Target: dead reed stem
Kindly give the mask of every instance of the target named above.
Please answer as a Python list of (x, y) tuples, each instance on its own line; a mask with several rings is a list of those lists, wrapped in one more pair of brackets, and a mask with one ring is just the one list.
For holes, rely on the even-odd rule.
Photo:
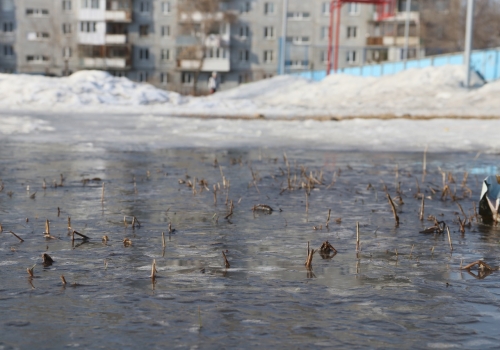
[(450, 231), (448, 226), (446, 226), (448, 238), (449, 244), (450, 246), (450, 250), (453, 251), (453, 246), (452, 244)]
[(151, 274), (150, 276), (153, 283), (155, 282), (157, 270), (156, 267), (156, 261), (154, 258), (151, 269)]
[(331, 210), (330, 208), (328, 211), (328, 214), (325, 227), (326, 227), (328, 228), (330, 220)]
[(24, 242), (24, 240), (16, 234), (14, 232), (10, 231), (9, 232), (13, 235), (18, 239), (19, 239), (20, 242)]
[(360, 250), (360, 246), (359, 229), (359, 222), (357, 222), (356, 225), (356, 251), (359, 251)]
[(65, 286), (67, 283), (64, 276), (65, 275), (61, 275), (60, 277), (63, 285)]
[(307, 189), (305, 192), (306, 198), (306, 213), (308, 213), (309, 207), (309, 201), (308, 199), (309, 197)]
[(166, 246), (165, 238), (165, 234), (166, 233), (162, 232), (162, 247), (165, 248)]
[(307, 259), (305, 263), (306, 268), (309, 270), (312, 268), (312, 264), (313, 256), (316, 251), (313, 249), (309, 250), (309, 241), (308, 244), (308, 254)]
[(230, 268), (230, 264), (228, 260), (224, 251), (222, 251), (222, 253), (224, 260), (225, 266), (226, 268)]
[[(75, 234), (81, 237), (85, 240), (90, 240), (90, 238), (89, 237), (74, 230), (73, 231), (73, 238)], [(74, 238), (73, 239), (74, 241)]]
[(425, 198), (425, 196), (423, 193), (422, 196), (421, 206), (420, 213), (420, 218), (419, 216), (420, 221), (423, 221), (424, 217)]
[(392, 209), (396, 225), (397, 226), (399, 226), (399, 216), (397, 214), (395, 205), (391, 197), (388, 192), (386, 194), (390, 205)]

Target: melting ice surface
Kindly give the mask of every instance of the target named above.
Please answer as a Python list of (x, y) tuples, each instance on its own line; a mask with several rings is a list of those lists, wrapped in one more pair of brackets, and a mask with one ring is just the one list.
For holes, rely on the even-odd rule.
[[(500, 272), (487, 275), (460, 270), (460, 265), (484, 258), (489, 265), (499, 266), (499, 229), (474, 222), (464, 235), (458, 232), (458, 206), (449, 198), (440, 201), (443, 173), (451, 172), (455, 182), (444, 176), (467, 214), (472, 215), (473, 202), (477, 203), (482, 179), (497, 160), (493, 153), (498, 146), (495, 139), (472, 136), (492, 124), (475, 123), (358, 121), (335, 123), (207, 120), (160, 117), (152, 115), (72, 115), (35, 113), (2, 115), (0, 131), (0, 174), (4, 187), (0, 194), (0, 221), (4, 229), (0, 236), (0, 347), (9, 348), (106, 348), (169, 347), (192, 348), (299, 348), (312, 347), (375, 348), (494, 348), (498, 343)], [(417, 179), (426, 196), (425, 212), (449, 223), (454, 251), (450, 252), (446, 236), (418, 233), (433, 222), (418, 219)], [(314, 249), (327, 239), (339, 252), (333, 257), (314, 256), (312, 273), (304, 268), (308, 240)], [(384, 185), (395, 199), (398, 189), (404, 203), (398, 206), (401, 225), (396, 228), (385, 196)], [(72, 228), (92, 238), (72, 244), (67, 227), (68, 215)], [(302, 184), (310, 174), (322, 182), (313, 186), (307, 199)], [(250, 210), (258, 202), (275, 208), (271, 215)], [(426, 179), (422, 183), (422, 150), (428, 146)], [(41, 264), (41, 254), (47, 252), (56, 262), (45, 269)], [(153, 258), (157, 263), (158, 277), (154, 286), (149, 277)], [(356, 222), (360, 223), (361, 252), (355, 253)], [(50, 221), (51, 234), (58, 239), (44, 239), (45, 219)], [(288, 170), (282, 158), (286, 151), (293, 190), (288, 190)], [(234, 214), (227, 219), (226, 200), (234, 203)], [(34, 279), (30, 280), (25, 269), (36, 263)], [(225, 251), (232, 267), (225, 270), (221, 252)], [(131, 229), (131, 216), (137, 216), (142, 226)], [(221, 186), (214, 206), (213, 185)], [(7, 231), (13, 231), (25, 240), (22, 244)], [(332, 210), (329, 228), (325, 228), (328, 209)], [(465, 172), (470, 173), (464, 188), (460, 185)], [(162, 248), (161, 232), (166, 232), (166, 248)], [(133, 241), (129, 248), (121, 243), (125, 237)], [(224, 188), (221, 172), (231, 185)], [(196, 193), (185, 184), (196, 182)], [(60, 281), (63, 274), (69, 283), (64, 287)], [(110, 239), (106, 245), (100, 241), (104, 234)], [(168, 235), (169, 222), (177, 231)], [(206, 179), (208, 190), (198, 183)], [(102, 182), (106, 188), (102, 204)], [(82, 179), (101, 179), (84, 183)]]

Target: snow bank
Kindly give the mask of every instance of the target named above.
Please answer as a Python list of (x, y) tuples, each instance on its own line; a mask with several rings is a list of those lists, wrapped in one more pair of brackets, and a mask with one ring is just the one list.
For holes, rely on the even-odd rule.
[(169, 115), (212, 116), (253, 116), (260, 114), (268, 118), (322, 117), (403, 116), (485, 116), (500, 117), (500, 101), (497, 97), (500, 91), (500, 81), (484, 85), (477, 76), (473, 77), (474, 89), (468, 90), (462, 86), (465, 73), (462, 66), (446, 66), (407, 70), (394, 75), (379, 77), (358, 77), (339, 74), (330, 76), (319, 82), (292, 76), (281, 76), (253, 83), (244, 84), (237, 88), (205, 97), (183, 97), (178, 94), (158, 89), (148, 84), (135, 83), (125, 78), (115, 78), (104, 72), (94, 71), (82, 71), (65, 78), (50, 78), (39, 76), (0, 74), (0, 107), (6, 109), (47, 109), (57, 111), (72, 111), (76, 107), (83, 111), (126, 113), (159, 113)]
[(148, 84), (135, 83), (125, 78), (114, 77), (103, 71), (80, 71), (68, 77), (57, 78), (29, 75), (22, 75), (0, 74), (0, 107), (80, 107), (91, 106), (95, 107), (110, 106), (134, 106), (158, 104), (178, 104), (183, 100), (179, 94), (158, 89)]

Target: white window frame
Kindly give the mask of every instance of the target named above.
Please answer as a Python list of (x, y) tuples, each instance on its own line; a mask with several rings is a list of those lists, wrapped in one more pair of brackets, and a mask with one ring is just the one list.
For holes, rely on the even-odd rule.
[(239, 35), (241, 39), (245, 39), (249, 37), (250, 31), (250, 29), (248, 25), (243, 26), (243, 24), (240, 28)]
[(272, 40), (275, 39), (274, 32), (274, 26), (265, 26), (264, 29), (264, 38), (268, 40)]
[(164, 85), (168, 85), (169, 81), (168, 81), (169, 76), (167, 72), (164, 72), (160, 73), (160, 84), (166, 86)]
[(191, 85), (193, 81), (194, 77), (192, 72), (182, 72), (181, 75), (181, 83), (184, 85)]
[(50, 34), (47, 32), (28, 32), (27, 35), (27, 40), (30, 41), (44, 41), (49, 39), (50, 38)]
[(358, 58), (357, 51), (353, 50), (350, 50), (346, 51), (346, 62), (349, 64), (356, 64)]
[(274, 2), (265, 2), (264, 5), (264, 14), (267, 15), (273, 15), (275, 13), (275, 9)]
[[(38, 64), (42, 63), (50, 61), (48, 60), (50, 59), (46, 56), (40, 55), (28, 55), (27, 57), (26, 55), (27, 62), (33, 64)], [(32, 58), (30, 61), (30, 57)]]
[(251, 12), (251, 7), (252, 9), (251, 2), (249, 1), (245, 1), (245, 2), (241, 4), (240, 11), (240, 13), (247, 13)]
[(239, 51), (239, 61), (242, 62), (247, 62), (249, 61), (250, 53), (248, 49), (243, 49)]
[(3, 32), (6, 33), (10, 33), (14, 32), (14, 23), (12, 22), (4, 22), (3, 25)]
[(73, 30), (73, 28), (71, 27), (73, 27), (71, 23), (63, 23), (62, 26), (62, 30), (63, 34), (71, 34)]
[(171, 59), (170, 49), (161, 49), (160, 54), (160, 60), (163, 61), (170, 61)]
[(161, 10), (163, 15), (170, 15), (171, 13), (171, 5), (170, 1), (163, 1), (161, 4)]
[(140, 49), (139, 50), (139, 60), (145, 61), (149, 60), (150, 55), (149, 54), (149, 49), (147, 48), (142, 48)]
[(263, 63), (269, 64), (274, 62), (274, 54), (273, 50), (264, 50), (263, 53)]
[(346, 31), (346, 38), (348, 39), (352, 39), (357, 38), (357, 26), (347, 26)]
[(160, 31), (162, 37), (170, 37), (171, 35), (170, 25), (162, 25)]
[(71, 11), (72, 9), (72, 1), (70, 0), (63, 0), (62, 3), (62, 10), (65, 11)]
[(331, 15), (330, 14), (330, 8), (331, 4), (328, 0), (328, 2), (323, 2), (322, 5), (321, 11), (322, 15), (327, 16)]
[(295, 11), (297, 12), (287, 12), (287, 19), (293, 21), (301, 21), (310, 20), (311, 18), (311, 13), (309, 12), (299, 12)]
[[(35, 8), (27, 8), (26, 11), (26, 16), (33, 17), (47, 17), (49, 16), (49, 12), (47, 9)], [(32, 11), (31, 12), (31, 13), (28, 12)]]
[(151, 12), (151, 5), (150, 1), (146, 0), (140, 2), (139, 11), (142, 14), (147, 14)]
[(360, 14), (360, 8), (359, 3), (347, 3), (347, 11), (350, 16), (356, 16)]
[(65, 58), (71, 58), (72, 56), (72, 48), (70, 47), (64, 47), (62, 53), (62, 57)]

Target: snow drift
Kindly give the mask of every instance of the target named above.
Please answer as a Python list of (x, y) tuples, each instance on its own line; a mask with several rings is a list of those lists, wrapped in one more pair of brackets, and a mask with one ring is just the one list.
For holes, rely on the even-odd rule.
[(394, 75), (379, 77), (358, 77), (339, 74), (330, 76), (319, 82), (292, 76), (281, 76), (266, 80), (242, 85), (237, 88), (206, 97), (183, 97), (176, 93), (158, 89), (148, 84), (136, 83), (124, 78), (117, 78), (101, 71), (81, 71), (64, 78), (50, 78), (41, 76), (0, 74), (0, 106), (4, 109), (46, 109), (56, 111), (74, 111), (76, 106), (81, 111), (151, 113), (174, 115), (213, 116), (254, 116), (258, 113), (270, 118), (275, 117), (289, 118), (296, 117), (327, 117), (414, 116), (485, 116), (500, 117), (500, 101), (497, 97), (500, 90), (500, 81), (484, 85), (477, 76), (473, 77), (474, 88), (470, 90), (463, 87), (465, 73), (463, 66), (446, 66), (407, 70)]

